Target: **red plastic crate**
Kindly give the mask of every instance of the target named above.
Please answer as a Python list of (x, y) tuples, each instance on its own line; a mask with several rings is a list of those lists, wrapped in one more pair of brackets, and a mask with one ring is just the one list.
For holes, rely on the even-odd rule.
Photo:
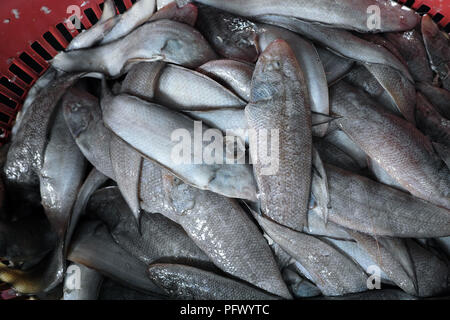
[[(0, 48), (0, 145), (7, 141), (16, 116), (22, 105), (28, 91), (34, 83), (49, 67), (48, 61), (60, 51), (67, 46), (71, 38), (78, 34), (77, 30), (68, 30), (65, 21), (72, 16), (72, 12), (67, 12), (68, 7), (73, 5), (78, 6), (81, 10), (80, 20), (83, 28), (89, 29), (101, 15), (101, 6), (105, 0), (0, 0), (0, 38), (3, 42)], [(399, 0), (397, 1), (416, 10), (420, 13), (430, 13), (446, 31), (450, 32), (450, 0)], [(115, 0), (118, 11), (122, 12), (131, 7), (136, 0)]]

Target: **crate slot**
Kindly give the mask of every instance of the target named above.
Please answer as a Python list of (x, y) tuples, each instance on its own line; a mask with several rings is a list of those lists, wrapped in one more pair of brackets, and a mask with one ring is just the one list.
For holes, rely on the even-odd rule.
[(71, 42), (73, 38), (71, 34), (67, 29), (63, 23), (58, 23), (60, 24), (56, 25), (56, 28), (66, 40), (69, 44)]
[(95, 13), (92, 8), (89, 8), (84, 11), (84, 12), (90, 23), (93, 25), (96, 23), (97, 23), (98, 19)]
[(19, 57), (22, 61), (34, 71), (38, 74), (40, 74), (44, 69), (44, 67), (43, 67), (30, 56), (25, 52), (23, 52)]
[(32, 77), (27, 73), (20, 68), (15, 64), (12, 64), (9, 69), (9, 70), (23, 81), (28, 84), (31, 84), (32, 80), (33, 82), (33, 77)]
[(11, 109), (15, 109), (17, 105), (16, 102), (15, 102), (6, 96), (4, 94), (0, 93), (0, 103), (1, 103), (7, 107)]
[(64, 48), (56, 39), (51, 32), (47, 31), (49, 32), (44, 33), (43, 38), (57, 51), (63, 51), (64, 49)]
[(415, 0), (407, 0), (404, 5), (411, 8), (415, 2)]
[(122, 0), (114, 0), (116, 6), (120, 14), (124, 13), (126, 11), (126, 7)]
[(17, 95), (17, 96), (22, 97), (25, 92), (24, 91), (24, 90), (12, 82), (9, 81), (8, 78), (4, 77), (1, 77), (0, 80), (0, 84), (2, 85), (9, 90)]
[[(7, 125), (8, 125), (9, 121), (11, 118), (7, 115), (2, 112), (0, 112), (0, 122), (2, 122)], [(1, 129), (3, 129), (2, 127)]]
[(416, 13), (423, 15), (429, 12), (431, 8), (425, 5), (421, 5), (416, 11), (418, 12)]
[(52, 57), (50, 53), (39, 44), (39, 42), (35, 41), (31, 46), (32, 49), (40, 56), (45, 60), (48, 61), (52, 59)]
[(437, 23), (445, 17), (440, 13), (437, 13), (432, 17), (433, 21)]

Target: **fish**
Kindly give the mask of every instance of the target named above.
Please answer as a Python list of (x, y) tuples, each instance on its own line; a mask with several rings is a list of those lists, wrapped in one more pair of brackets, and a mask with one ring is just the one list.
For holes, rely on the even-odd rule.
[(110, 141), (110, 151), (111, 163), (113, 167), (115, 180), (117, 183), (122, 194), (136, 219), (139, 219), (140, 207), (138, 195), (139, 193), (139, 184), (143, 158), (138, 152), (132, 149), (123, 141), (116, 136), (113, 136)]
[[(237, 14), (252, 17), (271, 14), (289, 16), (310, 21), (318, 24), (358, 31), (359, 32), (387, 32), (408, 30), (413, 28), (419, 23), (419, 17), (413, 10), (390, 1), (382, 0), (364, 0), (356, 2), (348, 0), (338, 2), (330, 0), (321, 0), (315, 1), (313, 5), (309, 1), (301, 0), (278, 1), (264, 0), (229, 0), (225, 2), (218, 0), (198, 0), (198, 2)], [(368, 9), (372, 5), (377, 5), (384, 22), (377, 26), (373, 26), (368, 23), (369, 16)]]
[(110, 131), (103, 125), (102, 116), (99, 99), (85, 91), (75, 88), (70, 88), (63, 98), (62, 102), (63, 113), (70, 131), (82, 153), (90, 163), (94, 165), (97, 170), (107, 177), (113, 179), (115, 178), (114, 171), (110, 155), (110, 143), (112, 135)]
[(59, 78), (54, 81), (50, 81), (47, 86), (38, 92), (34, 100), (21, 116), (20, 124), (12, 138), (6, 162), (3, 168), (3, 177), (5, 184), (11, 188), (21, 188), (34, 189), (39, 188), (39, 173), (43, 166), (44, 154), (47, 143), (47, 138), (52, 122), (52, 115), (65, 91), (80, 78), (81, 74), (68, 74)]
[[(162, 106), (142, 100), (133, 96), (122, 94), (101, 101), (104, 124), (123, 140), (147, 158), (157, 162), (170, 170), (184, 181), (203, 190), (210, 190), (230, 197), (256, 200), (256, 186), (250, 165), (246, 164), (226, 165), (226, 161), (223, 156), (219, 159), (208, 164), (196, 158), (201, 155), (199, 151), (193, 151), (190, 145), (189, 159), (179, 159), (179, 153), (173, 157), (175, 150), (180, 147), (180, 143), (172, 138), (174, 130), (183, 129), (189, 136), (189, 141), (195, 132), (202, 134), (209, 128), (203, 124), (199, 131), (193, 119)], [(203, 146), (209, 145), (203, 142)], [(187, 140), (182, 143), (189, 143)], [(130, 123), (135, 123), (131, 127)]]
[(349, 293), (361, 292), (367, 290), (366, 282), (367, 277), (363, 270), (350, 259), (328, 244), (313, 236), (298, 232), (280, 225), (272, 220), (256, 214), (257, 221), (267, 234), (306, 269), (314, 284), (321, 290), (324, 295), (331, 296), (337, 296)]
[(65, 51), (77, 50), (90, 47), (96, 45), (102, 41), (105, 37), (116, 25), (120, 19), (120, 17), (116, 15), (116, 11), (115, 6), (113, 0), (108, 0), (104, 2), (103, 11), (101, 17), (98, 22), (91, 27), (91, 28), (80, 33), (70, 41), (69, 45), (66, 47)]
[(179, 7), (176, 2), (171, 2), (165, 6), (160, 9), (151, 16), (148, 21), (153, 21), (158, 20), (167, 19), (187, 24), (191, 26), (195, 26), (197, 20), (198, 14), (198, 9), (195, 5), (190, 3), (185, 5), (186, 6)]
[(376, 182), (368, 178), (325, 164), (328, 180), (331, 207), (329, 211), (328, 220), (349, 229), (376, 236), (385, 236), (407, 238), (425, 238), (447, 236), (450, 231), (449, 226), (450, 218), (448, 209), (437, 206), (399, 190)]
[(158, 20), (141, 26), (122, 38), (112, 42), (92, 48), (60, 53), (52, 61), (52, 66), (61, 71), (72, 72), (85, 70), (102, 73), (110, 77), (118, 77), (127, 71), (137, 62), (162, 60), (179, 64), (189, 67), (195, 68), (210, 60), (216, 59), (216, 55), (200, 33), (186, 24), (168, 20)]
[(145, 293), (164, 295), (164, 292), (151, 281), (147, 275), (147, 266), (142, 262), (124, 250), (116, 244), (108, 232), (106, 227), (100, 221), (88, 221), (81, 225), (74, 236), (71, 247), (68, 253), (68, 260), (75, 263), (80, 264), (97, 271), (103, 275), (112, 279), (124, 285)]
[(386, 274), (390, 280), (407, 293), (411, 295), (417, 295), (419, 290), (417, 277), (414, 263), (404, 239), (384, 237), (374, 237), (350, 230), (349, 232), (356, 241), (369, 255)]
[(427, 53), (431, 64), (431, 68), (438, 74), (444, 89), (450, 90), (450, 79), (449, 75), (450, 71), (450, 40), (448, 35), (440, 31), (439, 27), (432, 19), (430, 15), (423, 15), (421, 22), (421, 30)]
[(187, 300), (272, 300), (277, 299), (277, 297), (264, 292), (256, 288), (254, 288), (244, 283), (193, 267), (177, 264), (151, 264), (148, 271), (150, 279), (166, 291), (172, 298)]
[(255, 62), (258, 56), (258, 54), (255, 42), (257, 36), (256, 31), (256, 25), (250, 20), (210, 6), (205, 6), (197, 3), (198, 9), (198, 18), (196, 26), (218, 54), (228, 59), (249, 62)]
[[(285, 40), (291, 48), (299, 64), (305, 78), (310, 102), (310, 107), (311, 111), (320, 114), (329, 115), (329, 108), (328, 85), (325, 72), (316, 49), (314, 45), (309, 41), (304, 39), (288, 30), (270, 25), (258, 24), (258, 48), (262, 53), (270, 43), (278, 39)], [(315, 128), (317, 136), (324, 136), (328, 129), (328, 123)]]
[(353, 239), (344, 228), (330, 221), (325, 221), (323, 212), (319, 206), (315, 206), (314, 208), (310, 208), (308, 212), (308, 225), (304, 228), (303, 232), (315, 236), (320, 236), (337, 239), (346, 240), (351, 240)]
[[(246, 103), (229, 90), (217, 82), (206, 76), (198, 72), (174, 65), (168, 64), (163, 66), (141, 63), (132, 68), (123, 82), (121, 92), (129, 94), (158, 103), (169, 108), (180, 111), (197, 110), (206, 110), (222, 108), (244, 108)], [(192, 96), (192, 92), (198, 93)]]
[(147, 265), (158, 262), (163, 261), (167, 263), (180, 263), (211, 268), (212, 264), (206, 254), (202, 252), (188, 236), (184, 230), (177, 224), (158, 213), (151, 213), (143, 212), (138, 224), (134, 219), (131, 212), (121, 195), (117, 187), (109, 187), (99, 190), (93, 194), (89, 202), (88, 209), (89, 214), (97, 217), (107, 226), (110, 233), (115, 242), (122, 248)]
[(317, 137), (313, 137), (313, 146), (318, 152), (323, 161), (327, 163), (344, 169), (348, 171), (352, 171), (357, 172), (361, 170), (366, 167), (361, 167), (357, 161), (350, 155), (331, 142)]
[(350, 136), (353, 141), (373, 159), (393, 178), (413, 195), (448, 209), (450, 208), (450, 172), (446, 166), (442, 166), (442, 162), (433, 151), (430, 141), (417, 129), (410, 123), (390, 113), (384, 111), (361, 91), (343, 82), (339, 82), (332, 87), (330, 94), (332, 112), (343, 117), (335, 121)]
[(450, 147), (450, 120), (443, 117), (431, 104), (421, 93), (417, 93), (417, 97), (416, 116), (417, 126), (425, 135), (429, 136), (432, 140), (436, 142)]
[(449, 169), (450, 167), (450, 147), (449, 147), (446, 145), (441, 144), (437, 143), (433, 143), (433, 146), (437, 153), (440, 157), (446, 164)]
[[(264, 213), (279, 223), (297, 230), (302, 230), (306, 222), (306, 217), (310, 193), (312, 150), (311, 113), (309, 95), (303, 71), (298, 63), (292, 50), (284, 40), (276, 40), (265, 49), (258, 60), (252, 80), (251, 99), (245, 110), (247, 121), (250, 129), (255, 131), (254, 137), (250, 139), (250, 148), (256, 180), (258, 185), (261, 208)], [(268, 135), (267, 131), (262, 130), (276, 130), (277, 137), (271, 137), (271, 145), (274, 138), (279, 144), (278, 150), (279, 158), (275, 164), (268, 163), (267, 155), (260, 151), (267, 146), (267, 141), (261, 138), (264, 131)]]
[(238, 95), (242, 99), (247, 102), (250, 100), (251, 81), (254, 70), (254, 65), (238, 61), (226, 59), (222, 59), (220, 60), (216, 60), (210, 61), (197, 68), (198, 71), (224, 85)]
[(67, 274), (65, 279), (63, 291), (63, 300), (97, 300), (102, 284), (104, 277), (100, 273), (81, 264), (71, 263), (67, 269), (71, 271), (71, 275)]
[(450, 91), (437, 87), (433, 86), (433, 85), (421, 82), (417, 82), (416, 85), (417, 90), (425, 96), (439, 112), (443, 116), (447, 119), (450, 119)]
[(396, 188), (405, 192), (408, 193), (408, 191), (404, 188), (384, 170), (381, 166), (377, 164), (377, 162), (370, 158), (367, 159), (369, 169), (376, 179), (376, 181), (389, 186), (392, 187)]
[(142, 208), (148, 212), (158, 212), (182, 226), (185, 231), (201, 250), (206, 253), (213, 263), (227, 274), (247, 282), (270, 293), (288, 299), (292, 298), (282, 278), (269, 246), (257, 227), (235, 199), (227, 198), (211, 192), (198, 189), (186, 184), (158, 166), (157, 164), (146, 161), (143, 168), (143, 178), (140, 191), (141, 203)]
[[(324, 137), (324, 141), (333, 145), (352, 158), (357, 164), (356, 168), (361, 169), (365, 168), (367, 165), (367, 154), (357, 145), (351, 139), (344, 131), (340, 130), (335, 130), (330, 132)], [(349, 170), (351, 171), (355, 169)]]
[(421, 33), (415, 29), (405, 31), (403, 32), (394, 32), (386, 33), (383, 35), (398, 51), (404, 59), (415, 81), (427, 83), (432, 83), (433, 79), (433, 74), (429, 62)]
[(86, 161), (75, 142), (66, 124), (62, 109), (57, 108), (55, 118), (44, 155), (43, 164), (39, 174), (40, 178), (40, 192), (44, 209), (53, 229), (61, 240), (65, 238), (73, 207), (76, 200), (77, 193), (83, 182), (86, 168)]
[(288, 267), (283, 271), (283, 276), (285, 280), (288, 284), (295, 298), (304, 298), (313, 297), (321, 295), (320, 289), (308, 280), (302, 277), (296, 272)]
[(354, 60), (366, 64), (379, 64), (388, 66), (398, 71), (409, 81), (414, 81), (407, 67), (403, 64), (386, 48), (365, 40), (355, 35), (348, 31), (340, 29), (335, 29), (286, 16), (271, 15), (259, 16), (255, 18), (257, 21), (270, 24), (274, 24), (300, 34), (305, 37), (346, 58)]
[[(71, 243), (71, 240), (74, 233), (79, 220), (85, 214), (85, 210), (89, 200), (92, 194), (100, 187), (108, 181), (108, 177), (101, 173), (97, 169), (93, 168), (88, 175), (79, 190), (77, 194), (76, 200), (73, 206), (72, 214), (70, 220), (68, 228), (66, 234), (65, 243)], [(67, 254), (68, 245), (66, 246), (65, 255)]]
[(156, 0), (140, 0), (131, 7), (131, 8), (119, 16), (117, 21), (114, 26), (105, 36), (101, 41), (101, 44), (106, 44), (121, 38), (127, 35), (132, 32), (136, 28), (143, 24), (152, 16), (156, 9)]
[(324, 48), (320, 47), (316, 47), (319, 57), (324, 69), (328, 84), (331, 84), (339, 80), (343, 77), (349, 72), (353, 65), (355, 61), (348, 59), (346, 59)]

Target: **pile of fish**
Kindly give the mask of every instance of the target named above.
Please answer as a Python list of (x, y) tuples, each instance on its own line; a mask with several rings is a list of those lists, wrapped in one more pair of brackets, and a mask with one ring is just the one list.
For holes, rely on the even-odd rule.
[[(450, 218), (450, 39), (431, 19), (389, 0), (289, 0), (226, 0), (170, 1), (140, 0), (126, 12), (117, 16), (113, 1), (106, 0), (101, 18), (92, 28), (81, 33), (51, 61), (51, 68), (34, 84), (17, 119), (10, 144), (1, 149), (0, 280), (13, 288), (2, 292), (3, 298), (19, 295), (48, 299), (408, 299), (444, 297), (449, 294)], [(379, 9), (379, 23), (369, 24), (373, 5)], [(188, 136), (188, 148), (180, 148), (181, 138)], [(223, 141), (220, 148), (210, 148), (213, 142)]]

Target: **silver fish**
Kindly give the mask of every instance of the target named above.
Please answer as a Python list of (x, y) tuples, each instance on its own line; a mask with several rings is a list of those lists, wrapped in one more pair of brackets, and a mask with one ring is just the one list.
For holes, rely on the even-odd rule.
[(432, 68), (439, 76), (442, 82), (443, 88), (450, 90), (450, 41), (449, 35), (441, 31), (438, 26), (429, 15), (422, 16), (421, 25), (421, 30), (425, 45)]
[(188, 266), (176, 264), (154, 264), (149, 267), (149, 278), (168, 293), (172, 298), (191, 300), (209, 300), (213, 299), (217, 300), (272, 300), (278, 298), (256, 288), (232, 279), (224, 277), (214, 273)]
[(368, 64), (379, 64), (389, 66), (400, 72), (408, 80), (413, 81), (411, 76), (407, 67), (400, 62), (392, 53), (385, 48), (363, 39), (345, 30), (331, 28), (303, 21), (292, 17), (272, 15), (258, 16), (256, 20), (266, 23), (278, 25), (300, 34), (312, 40), (346, 58), (362, 62)]
[(449, 211), (401, 191), (376, 182), (370, 179), (351, 173), (330, 165), (325, 165), (328, 178), (331, 207), (329, 211), (329, 220), (346, 228), (368, 234), (380, 236), (424, 238), (446, 236), (450, 233), (449, 225), (450, 221)]
[(354, 61), (349, 59), (346, 59), (340, 56), (335, 54), (328, 50), (321, 47), (316, 47), (318, 53), (325, 72), (328, 84), (331, 84), (335, 82), (340, 79), (348, 73), (353, 65)]
[(162, 60), (194, 68), (217, 57), (200, 33), (188, 25), (168, 20), (157, 20), (143, 25), (119, 40), (90, 49), (76, 50), (62, 53), (54, 58), (51, 65), (58, 70), (69, 72), (87, 70), (91, 72), (100, 72), (112, 77), (118, 77), (138, 62)]
[(331, 246), (317, 238), (309, 235), (298, 232), (282, 226), (264, 217), (257, 215), (256, 218), (258, 222), (267, 234), (306, 269), (316, 286), (321, 290), (323, 294), (332, 296), (363, 291), (367, 289), (366, 282), (367, 277), (361, 268), (350, 259)]
[[(315, 22), (339, 28), (343, 28), (363, 32), (384, 32), (408, 30), (414, 28), (419, 21), (419, 16), (413, 11), (394, 2), (383, 0), (364, 0), (356, 2), (349, 0), (336, 2), (331, 0), (318, 0), (313, 3), (303, 0), (274, 1), (270, 0), (230, 0), (226, 1), (216, 0), (198, 0), (198, 2), (231, 12), (245, 16), (255, 16), (271, 14), (290, 16)], [(377, 5), (383, 18), (383, 21), (378, 28), (368, 25), (368, 17), (367, 9), (372, 5)]]
[(439, 112), (443, 116), (448, 119), (450, 119), (450, 91), (442, 88), (436, 87), (430, 84), (419, 82), (416, 85), (417, 90), (421, 92), (433, 105)]
[(248, 102), (250, 99), (251, 81), (254, 70), (254, 66), (253, 65), (233, 60), (224, 60), (218, 60), (210, 61), (198, 68), (197, 70), (214, 79), (227, 87), (236, 93), (241, 98)]
[[(252, 81), (251, 101), (245, 109), (247, 121), (250, 128), (255, 130), (256, 136), (250, 139), (250, 149), (261, 201), (262, 211), (277, 222), (297, 230), (302, 230), (306, 222), (306, 217), (310, 193), (312, 150), (311, 115), (309, 95), (303, 71), (299, 65), (292, 50), (284, 40), (276, 40), (267, 47), (258, 60)], [(267, 167), (266, 159), (260, 159), (268, 156), (261, 153), (262, 146), (268, 142), (261, 138), (264, 130), (278, 130), (279, 158), (276, 165), (270, 163), (276, 171), (272, 172)]]
[[(320, 114), (329, 115), (329, 107), (328, 86), (325, 72), (316, 49), (312, 43), (285, 29), (269, 25), (258, 24), (258, 47), (261, 52), (265, 50), (270, 43), (278, 39), (283, 39), (288, 43), (294, 53), (297, 60), (304, 75), (309, 95), (310, 105), (311, 111)], [(324, 136), (328, 128), (328, 123), (315, 128), (317, 136)]]
[[(159, 212), (181, 225), (191, 238), (221, 270), (231, 275), (278, 296), (285, 298), (291, 298), (290, 293), (282, 280), (281, 275), (268, 245), (254, 223), (250, 219), (236, 201), (211, 192), (199, 190), (183, 183), (168, 172), (153, 163), (146, 161), (144, 165), (140, 196), (142, 200), (142, 208), (149, 212)], [(242, 243), (247, 243), (243, 247)]]
[(359, 90), (341, 81), (332, 87), (330, 95), (332, 112), (344, 117), (335, 121), (351, 138), (357, 144), (391, 176), (413, 195), (421, 198), (446, 208), (450, 208), (450, 171), (446, 166), (442, 167), (440, 159), (436, 156), (428, 139), (410, 123), (392, 114), (386, 112)]
[[(102, 100), (103, 117), (106, 125), (117, 135), (131, 146), (147, 157), (157, 162), (170, 170), (184, 181), (201, 189), (213, 191), (227, 196), (252, 200), (256, 200), (256, 186), (250, 165), (243, 164), (228, 165), (224, 164), (210, 164), (203, 163), (197, 164), (192, 161), (193, 154), (191, 149), (188, 161), (177, 162), (171, 157), (179, 142), (173, 141), (171, 137), (174, 131), (181, 128), (187, 130), (192, 140), (194, 134), (195, 126), (194, 121), (186, 116), (156, 104), (150, 103), (129, 95), (121, 95)], [(203, 125), (199, 133), (203, 134), (209, 128)], [(135, 126), (129, 126), (132, 122)], [(208, 145), (203, 141), (204, 146)]]

